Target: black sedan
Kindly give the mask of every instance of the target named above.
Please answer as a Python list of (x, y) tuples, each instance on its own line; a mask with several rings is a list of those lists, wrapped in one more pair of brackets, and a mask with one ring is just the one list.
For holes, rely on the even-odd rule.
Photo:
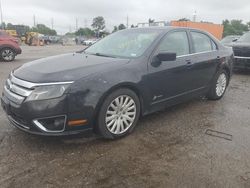
[(110, 35), (83, 51), (38, 60), (25, 64), (11, 73), (4, 86), (4, 91), (1, 99), (1, 103), (11, 123), (20, 129), (33, 134), (54, 136), (74, 134), (91, 130), (96, 132), (106, 138), (112, 139), (119, 138), (130, 133), (138, 122), (139, 117), (188, 100), (195, 97), (204, 96), (212, 100), (217, 100), (222, 98), (229, 83), (232, 71), (233, 53), (232, 49), (225, 47), (209, 34), (195, 29), (166, 27), (162, 28), (142, 28), (123, 30)]
[(235, 57), (235, 61), (234, 66), (235, 69), (246, 69), (250, 70), (250, 32), (246, 33), (241, 37), (241, 38), (237, 40), (238, 41), (232, 44), (232, 45)]

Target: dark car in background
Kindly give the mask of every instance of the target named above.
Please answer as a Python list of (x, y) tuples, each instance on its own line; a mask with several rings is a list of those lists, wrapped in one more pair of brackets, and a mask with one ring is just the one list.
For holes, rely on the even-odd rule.
[(230, 46), (232, 43), (237, 41), (241, 36), (239, 35), (231, 35), (224, 37), (221, 41), (222, 44), (226, 46)]
[(247, 32), (234, 43), (232, 45), (234, 53), (235, 59), (234, 68), (237, 69), (246, 69), (250, 70), (250, 32)]
[(222, 98), (229, 83), (232, 72), (233, 52), (231, 48), (227, 48), (209, 34), (195, 29), (167, 27), (155, 28), (138, 28), (119, 31), (106, 37), (84, 50), (79, 52), (41, 59), (23, 65), (11, 73), (5, 84), (1, 102), (3, 108), (6, 112), (11, 123), (22, 130), (33, 134), (53, 136), (74, 134), (91, 130), (96, 132), (106, 138), (113, 139), (122, 137), (132, 132), (140, 116), (149, 114), (165, 108), (203, 95), (212, 100), (218, 100)]
[(18, 43), (18, 39), (15, 38), (7, 34), (5, 31), (1, 30), (0, 31), (0, 57), (2, 61), (9, 62), (14, 60), (16, 56), (16, 55), (21, 54), (22, 51)]

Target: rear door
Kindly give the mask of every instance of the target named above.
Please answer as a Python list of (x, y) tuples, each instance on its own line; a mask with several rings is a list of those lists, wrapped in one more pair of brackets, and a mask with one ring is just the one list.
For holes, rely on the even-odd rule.
[(194, 75), (192, 75), (193, 83), (192, 81), (191, 89), (206, 88), (209, 84), (213, 77), (216, 72), (216, 70), (219, 60), (220, 60), (219, 53), (217, 49), (218, 48), (216, 44), (211, 37), (210, 38), (207, 34), (195, 30), (191, 30), (190, 33), (190, 38), (192, 42), (192, 56), (191, 54), (192, 60), (192, 68)]

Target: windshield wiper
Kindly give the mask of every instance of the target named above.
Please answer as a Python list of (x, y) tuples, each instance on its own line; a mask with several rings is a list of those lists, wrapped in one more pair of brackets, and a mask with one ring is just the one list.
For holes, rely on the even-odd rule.
[(110, 55), (103, 54), (99, 53), (94, 53), (93, 55), (105, 57), (117, 58), (117, 57)]

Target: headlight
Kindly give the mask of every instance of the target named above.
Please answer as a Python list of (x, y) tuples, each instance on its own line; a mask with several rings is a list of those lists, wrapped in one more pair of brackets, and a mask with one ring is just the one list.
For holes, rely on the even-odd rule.
[(69, 87), (69, 84), (64, 84), (66, 85), (57, 85), (41, 86), (35, 87), (35, 88), (29, 96), (28, 96), (26, 100), (28, 101), (37, 100), (42, 100), (56, 98), (60, 97), (64, 94), (65, 90)]

